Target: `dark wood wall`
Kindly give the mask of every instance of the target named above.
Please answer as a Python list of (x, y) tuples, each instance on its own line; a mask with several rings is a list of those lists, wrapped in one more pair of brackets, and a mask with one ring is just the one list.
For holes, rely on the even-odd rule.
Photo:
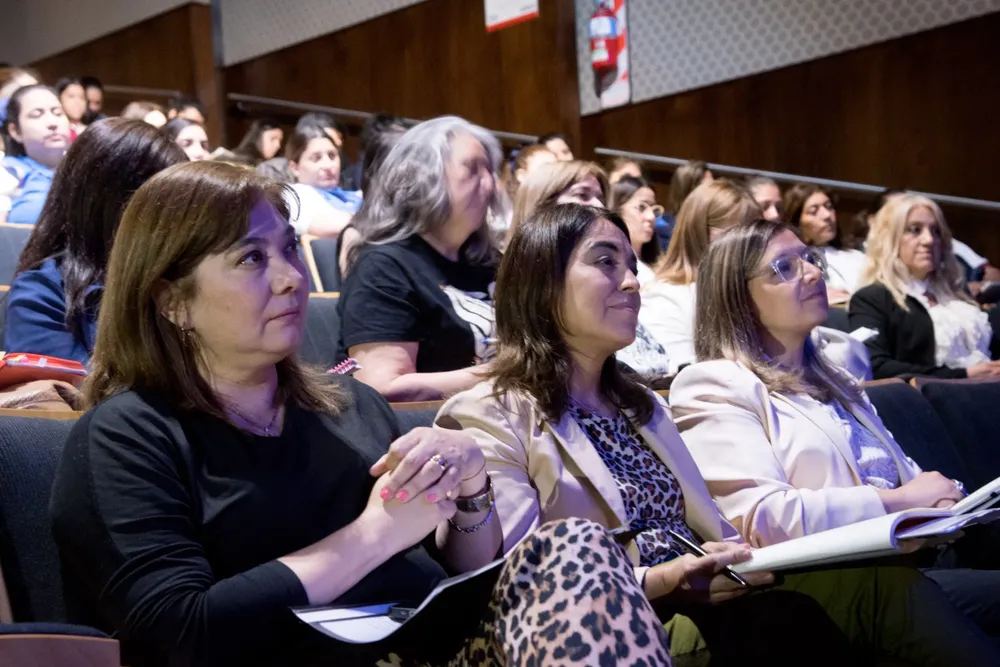
[[(192, 3), (171, 10), (87, 43), (30, 64), (38, 70), (46, 82), (53, 83), (60, 77), (70, 75), (94, 75), (107, 84), (171, 90), (198, 95), (207, 108), (209, 136), (220, 137), (224, 117), (214, 59), (210, 7), (199, 3)], [(107, 113), (116, 113), (137, 96), (108, 93), (106, 97)], [(150, 100), (162, 104), (167, 100), (161, 97)]]
[(492, 33), (485, 32), (483, 3), (473, 0), (428, 0), (391, 14), (226, 68), (225, 91), (367, 111), (379, 111), (412, 118), (426, 118), (444, 114), (456, 114), (494, 130), (531, 134), (553, 131), (567, 132), (573, 142), (579, 141), (579, 97), (577, 93), (574, 0), (540, 0), (540, 18)]

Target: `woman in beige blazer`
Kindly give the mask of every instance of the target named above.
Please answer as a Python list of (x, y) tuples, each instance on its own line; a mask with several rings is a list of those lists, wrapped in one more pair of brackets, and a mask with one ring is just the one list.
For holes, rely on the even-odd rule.
[[(819, 261), (791, 229), (777, 222), (760, 221), (731, 230), (711, 247), (701, 263), (696, 321), (698, 363), (684, 369), (673, 383), (670, 402), (676, 422), (722, 512), (752, 546), (763, 546), (912, 508), (948, 507), (963, 497), (961, 484), (936, 472), (925, 472), (900, 449), (855, 381), (817, 354), (808, 332), (826, 317), (828, 305)], [(972, 572), (932, 569), (926, 573), (940, 583), (958, 607), (970, 613), (990, 635), (1000, 636), (1000, 571)], [(985, 564), (979, 556), (974, 565)]]
[[(498, 351), (489, 382), (451, 398), (442, 408), (437, 421), (439, 427), (464, 429), (484, 448), (506, 552), (538, 526), (557, 518), (584, 517), (615, 532), (626, 548), (649, 600), (674, 630), (684, 618), (695, 622), (715, 664), (800, 664), (807, 654), (809, 664), (862, 664), (887, 655), (911, 664), (932, 665), (956, 658), (966, 664), (991, 664), (1000, 654), (976, 626), (949, 605), (939, 589), (915, 570), (900, 567), (858, 568), (787, 576), (779, 590), (759, 590), (772, 579), (769, 573), (746, 575), (751, 587), (741, 587), (728, 578), (723, 566), (751, 557), (731, 526), (722, 518), (671, 419), (664, 401), (623, 374), (613, 355), (634, 338), (639, 303), (635, 259), (623, 221), (610, 212), (577, 205), (564, 205), (541, 210), (517, 229), (502, 260), (496, 288)], [(684, 555), (683, 538), (702, 544), (707, 556)]]

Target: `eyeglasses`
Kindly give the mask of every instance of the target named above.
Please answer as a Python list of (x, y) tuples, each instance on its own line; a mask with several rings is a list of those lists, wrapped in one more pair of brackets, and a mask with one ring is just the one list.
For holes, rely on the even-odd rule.
[(758, 273), (758, 275), (766, 275), (771, 272), (783, 282), (789, 282), (799, 279), (803, 276), (805, 264), (809, 264), (823, 270), (824, 264), (822, 258), (810, 248), (805, 248), (798, 254), (780, 256), (768, 264), (768, 268)]

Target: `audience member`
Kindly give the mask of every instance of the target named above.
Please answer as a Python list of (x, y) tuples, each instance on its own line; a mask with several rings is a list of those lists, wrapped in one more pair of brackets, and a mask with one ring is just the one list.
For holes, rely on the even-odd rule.
[(338, 151), (342, 149), (345, 134), (343, 126), (331, 114), (323, 112), (308, 112), (299, 118), (296, 127), (296, 131), (301, 131), (310, 128), (317, 128), (325, 132), (334, 144)]
[(166, 123), (167, 119), (162, 106), (150, 101), (135, 101), (128, 104), (122, 112), (121, 117), (127, 119), (141, 120), (157, 128), (163, 127)]
[(0, 124), (5, 120), (8, 101), (15, 91), (22, 87), (36, 85), (40, 83), (40, 79), (37, 74), (31, 69), (5, 67), (0, 69)]
[(204, 107), (198, 99), (191, 96), (183, 95), (171, 98), (168, 102), (167, 107), (166, 118), (169, 120), (179, 116), (204, 125), (206, 120)]
[(87, 102), (87, 113), (86, 117), (91, 123), (106, 117), (102, 114), (104, 98), (104, 90), (102, 82), (97, 77), (91, 76), (85, 76), (81, 78)]
[(280, 150), (284, 136), (282, 129), (276, 120), (264, 118), (253, 121), (252, 125), (237, 147), (233, 150), (233, 154), (239, 159), (254, 167), (264, 161), (274, 158)]
[(659, 241), (655, 237), (656, 203), (654, 191), (644, 179), (627, 176), (623, 176), (613, 184), (611, 195), (612, 208), (626, 223), (633, 248), (638, 259), (638, 272), (637, 277), (641, 286), (654, 279), (654, 273), (651, 267), (655, 265), (660, 255)]
[(8, 101), (7, 116), (3, 123), (3, 135), (6, 154), (2, 164), (18, 181), (18, 190), (11, 199), (11, 205), (6, 220), (11, 223), (34, 224), (40, 214), (51, 185), (55, 171), (69, 144), (70, 126), (55, 90), (43, 85), (32, 85), (18, 88)]
[(76, 137), (86, 129), (85, 117), (88, 109), (88, 105), (83, 81), (78, 77), (67, 77), (58, 80), (55, 87), (69, 123), (71, 132), (70, 141), (75, 141)]
[[(828, 308), (822, 274), (814, 250), (805, 246), (792, 229), (779, 222), (760, 221), (731, 230), (711, 246), (700, 266), (696, 345), (699, 362), (680, 372), (671, 388), (670, 401), (676, 423), (722, 512), (752, 546), (765, 546), (905, 510), (951, 506), (965, 495), (960, 483), (935, 472), (923, 472), (899, 447), (856, 382), (825, 361), (812, 344), (810, 332), (826, 319)], [(1000, 573), (931, 568), (923, 571), (994, 639), (1000, 637)], [(997, 548), (987, 540), (971, 551), (977, 563), (941, 553), (937, 560), (967, 567), (1000, 565)]]
[(355, 164), (341, 171), (350, 174), (349, 183), (352, 188), (359, 188), (364, 192), (365, 188), (364, 183), (365, 179), (364, 170), (365, 156), (373, 142), (380, 136), (386, 133), (398, 134), (406, 131), (406, 125), (401, 118), (383, 113), (376, 113), (366, 120), (359, 137), (360, 144), (359, 159)]
[(290, 137), (286, 147), (289, 172), (297, 182), (291, 187), (299, 200), (292, 208), (291, 223), (299, 235), (308, 233), (315, 236), (336, 238), (361, 206), (362, 200), (360, 193), (347, 191), (340, 187), (340, 152), (328, 133), (318, 126), (302, 125)]
[(817, 251), (822, 264), (829, 302), (833, 304), (843, 304), (858, 287), (865, 261), (865, 254), (855, 247), (856, 243), (847, 230), (838, 225), (835, 207), (830, 195), (818, 185), (799, 183), (786, 190), (782, 204), (786, 222), (797, 229), (804, 243)]
[(202, 161), (210, 158), (211, 151), (207, 135), (203, 126), (196, 122), (182, 117), (176, 117), (165, 124), (162, 129), (165, 135), (182, 149), (190, 161)]
[(608, 163), (606, 169), (609, 181), (612, 186), (624, 177), (629, 177), (637, 179), (643, 179), (644, 175), (641, 165), (636, 161), (629, 158), (621, 157), (614, 157)]
[[(541, 166), (534, 174), (527, 178), (516, 199), (512, 227), (508, 234), (510, 239), (520, 224), (535, 215), (538, 210), (557, 204), (573, 203), (600, 207), (604, 207), (611, 199), (611, 187), (605, 173), (596, 163), (580, 161), (560, 162)], [(669, 384), (670, 364), (666, 351), (643, 326), (639, 325), (635, 333), (635, 340), (617, 353), (617, 360), (644, 377), (643, 381), (658, 388), (664, 388)]]
[(7, 351), (42, 354), (86, 363), (93, 352), (107, 261), (120, 217), (130, 196), (148, 179), (166, 167), (185, 161), (184, 154), (156, 129), (140, 121), (114, 118), (96, 122), (70, 148), (62, 165), (56, 173), (48, 199), (24, 250), (8, 297), (4, 347)]
[(760, 175), (750, 176), (746, 181), (746, 186), (761, 210), (763, 219), (771, 221), (782, 220), (782, 193), (776, 182), (768, 177)]
[(548, 133), (538, 138), (538, 143), (544, 145), (554, 154), (559, 161), (570, 161), (574, 160), (574, 155), (568, 144), (564, 135), (556, 133)]
[[(745, 575), (751, 586), (742, 588), (720, 574), (725, 565), (751, 559), (751, 552), (719, 512), (661, 397), (630, 380), (615, 364), (615, 353), (633, 340), (639, 302), (634, 256), (625, 223), (614, 213), (575, 205), (548, 207), (520, 225), (503, 257), (497, 281), (498, 352), (488, 381), (449, 400), (438, 415), (437, 425), (470, 433), (485, 453), (506, 551), (512, 549), (537, 526), (555, 518), (590, 517), (619, 534), (645, 592), (664, 621), (679, 624), (676, 614), (691, 620), (707, 644), (711, 665), (865, 664), (877, 657), (911, 664), (988, 663), (998, 655), (997, 648), (943, 597), (940, 589), (914, 569), (898, 567), (852, 568), (786, 575), (777, 590), (759, 590), (774, 581), (767, 571)], [(707, 556), (690, 555), (678, 536), (704, 545)]]
[(493, 356), (493, 323), (492, 286), (495, 278), (496, 254), (486, 222), (487, 213), (498, 206), (496, 172), (503, 154), (493, 134), (460, 118), (449, 116), (426, 121), (408, 130), (390, 151), (366, 196), (366, 217), (359, 229), (364, 241), (350, 265), (338, 304), (341, 321), (341, 354), (354, 358), (361, 367), (355, 376), (394, 401), (434, 400), (472, 386), (481, 378), (483, 367)]
[[(376, 644), (335, 643), (296, 619), (290, 607), (422, 599), (447, 572), (475, 569), (493, 559), (503, 539), (490, 502), (491, 487), (482, 454), (467, 433), (421, 428), (402, 436), (390, 406), (373, 390), (346, 377), (325, 377), (295, 360), (303, 334), (307, 289), (281, 185), (232, 166), (203, 161), (168, 169), (141, 188), (126, 209), (109, 263), (106, 300), (92, 371), (85, 389), (91, 408), (71, 432), (53, 488), (51, 514), (73, 613), (121, 639), (123, 662), (138, 667), (177, 665), (316, 665), (393, 663), (503, 666), (541, 663), (569, 637), (580, 638), (593, 654), (607, 656), (611, 664), (669, 664), (666, 635), (612, 538), (591, 521), (569, 520), (542, 527), (518, 547), (491, 594), (455, 601)], [(586, 579), (563, 573), (566, 561), (586, 563)], [(550, 581), (559, 586), (540, 600), (531, 582)], [(427, 548), (433, 532), (443, 565)], [(628, 600), (629, 614), (616, 613), (621, 600)], [(559, 623), (560, 635), (552, 638), (550, 623)]]
[(876, 215), (869, 233), (867, 260), (860, 282), (862, 286), (850, 300), (849, 317), (852, 328), (866, 327), (877, 332), (865, 342), (870, 352), (875, 378), (908, 377), (924, 375), (951, 378), (978, 377), (1000, 377), (1000, 363), (991, 361), (991, 349), (996, 338), (987, 316), (963, 291), (964, 280), (952, 251), (950, 231), (939, 207), (931, 199), (909, 194), (892, 198)]
[(512, 203), (515, 199), (517, 191), (528, 175), (534, 171), (537, 167), (557, 161), (555, 155), (548, 148), (541, 144), (531, 144), (520, 148), (513, 152), (510, 158), (504, 163), (501, 175), (501, 182)]
[(674, 171), (671, 180), (666, 210), (662, 217), (663, 223), (657, 226), (657, 233), (662, 249), (668, 249), (673, 235), (676, 218), (684, 201), (691, 192), (700, 185), (714, 180), (714, 176), (704, 161), (691, 161), (680, 166)]

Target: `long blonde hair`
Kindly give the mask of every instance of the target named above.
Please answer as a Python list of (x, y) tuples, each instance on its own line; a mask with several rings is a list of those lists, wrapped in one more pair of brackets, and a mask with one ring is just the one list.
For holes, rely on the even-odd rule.
[(910, 272), (899, 257), (899, 247), (910, 214), (914, 209), (922, 207), (928, 209), (934, 217), (939, 229), (941, 248), (940, 264), (928, 277), (929, 288), (934, 294), (974, 303), (963, 291), (963, 276), (952, 249), (952, 236), (941, 210), (935, 202), (921, 195), (907, 194), (893, 198), (880, 209), (871, 224), (868, 235), (866, 264), (860, 281), (861, 286), (878, 283), (887, 288), (899, 306), (907, 311), (906, 299), (907, 285), (911, 278)]
[(513, 216), (506, 238), (509, 243), (520, 224), (533, 215), (536, 210), (545, 205), (554, 203), (560, 194), (582, 180), (589, 176), (595, 177), (601, 188), (605, 206), (610, 198), (610, 187), (607, 175), (601, 167), (590, 161), (573, 160), (552, 163), (539, 166), (521, 184), (514, 199)]
[(757, 271), (771, 241), (779, 234), (793, 228), (778, 221), (757, 220), (750, 223), (738, 225), (712, 243), (700, 263), (696, 294), (695, 351), (698, 362), (723, 359), (743, 364), (760, 379), (770, 392), (786, 394), (805, 394), (824, 402), (838, 400), (847, 405), (862, 401), (859, 388), (848, 376), (835, 368), (821, 356), (807, 335), (804, 348), (802, 369), (783, 368), (767, 357), (763, 349), (757, 312), (750, 290), (749, 281)]
[(656, 280), (684, 285), (697, 281), (697, 266), (710, 245), (711, 228), (727, 229), (735, 225), (752, 221), (762, 216), (762, 212), (749, 192), (743, 187), (729, 180), (721, 179), (696, 187), (686, 199), (678, 212), (671, 240), (666, 253), (655, 268)]

